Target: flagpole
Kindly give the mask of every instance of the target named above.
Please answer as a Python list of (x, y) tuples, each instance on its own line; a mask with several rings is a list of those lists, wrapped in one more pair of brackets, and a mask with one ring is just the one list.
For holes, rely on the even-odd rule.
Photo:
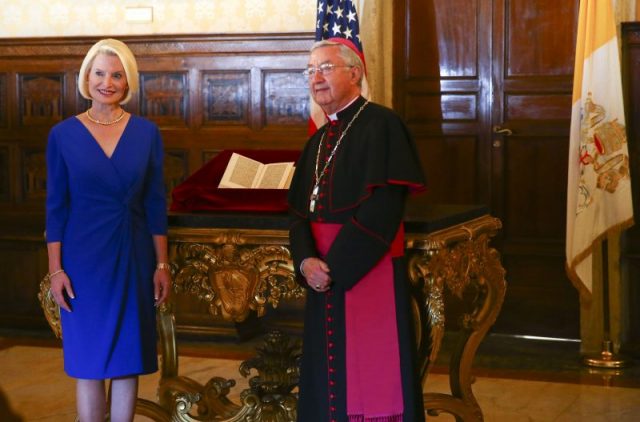
[(608, 253), (609, 247), (607, 237), (601, 243), (602, 280), (603, 324), (603, 339), (601, 352), (594, 355), (587, 355), (583, 357), (583, 365), (590, 367), (601, 368), (609, 368), (613, 369), (629, 366), (630, 360), (617, 353), (614, 353), (611, 340), (610, 317), (609, 272), (609, 264)]
[[(570, 154), (568, 170), (567, 213), (567, 264), (570, 276), (586, 299), (602, 300), (602, 313), (594, 303), (589, 314), (603, 322), (602, 351), (594, 356), (584, 356), (582, 360), (585, 366), (604, 368), (622, 368), (630, 362), (613, 352), (612, 333), (615, 341), (620, 341), (617, 330), (618, 320), (612, 310), (617, 312), (619, 295), (617, 294), (619, 257), (619, 239), (599, 240), (634, 224), (629, 169), (629, 159), (616, 27), (611, 0), (580, 0), (576, 45), (570, 139)], [(598, 298), (600, 287), (602, 297)], [(587, 333), (582, 333), (583, 341)]]

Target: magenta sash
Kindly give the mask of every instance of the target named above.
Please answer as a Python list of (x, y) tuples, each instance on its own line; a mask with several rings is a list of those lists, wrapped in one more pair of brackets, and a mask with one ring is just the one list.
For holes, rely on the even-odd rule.
[[(392, 257), (404, 255), (404, 231), (401, 225), (389, 251), (370, 272), (365, 275), (353, 288), (345, 292), (346, 369), (347, 395), (347, 413), (350, 422), (402, 422), (403, 402), (395, 300), (394, 279)], [(338, 224), (312, 223), (312, 230), (319, 253), (324, 257), (342, 226)]]

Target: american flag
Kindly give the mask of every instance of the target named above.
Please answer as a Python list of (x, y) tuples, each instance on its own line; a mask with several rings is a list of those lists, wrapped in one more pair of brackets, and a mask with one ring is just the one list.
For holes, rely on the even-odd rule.
[(352, 41), (361, 53), (363, 52), (362, 44), (360, 39), (359, 22), (355, 6), (351, 0), (318, 0), (316, 31), (315, 40), (318, 41), (325, 39), (336, 37), (346, 38)]
[[(359, 22), (355, 6), (353, 0), (318, 0), (315, 41), (320, 41), (326, 39), (339, 37), (344, 38), (352, 42), (357, 48), (364, 63), (363, 47), (360, 37)], [(313, 133), (326, 122), (326, 117), (320, 107), (311, 98), (311, 114), (309, 122), (309, 133)], [(362, 95), (368, 98), (368, 87), (366, 79), (366, 67), (362, 83)]]

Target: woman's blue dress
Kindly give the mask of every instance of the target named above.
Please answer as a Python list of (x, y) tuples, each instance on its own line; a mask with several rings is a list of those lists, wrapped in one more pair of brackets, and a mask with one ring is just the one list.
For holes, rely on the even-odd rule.
[(163, 155), (162, 143), (158, 127), (148, 120), (132, 115), (111, 157), (107, 156), (86, 127), (74, 116), (54, 126), (49, 135), (47, 150), (47, 213), (46, 232), (47, 242), (62, 242), (62, 264), (72, 283), (76, 299), (68, 299), (73, 312), (61, 311), (65, 371), (72, 377), (87, 379), (103, 379), (155, 372), (157, 368), (155, 309), (154, 305), (153, 278), (156, 261), (152, 235), (167, 235), (167, 225), (165, 192), (162, 173)]

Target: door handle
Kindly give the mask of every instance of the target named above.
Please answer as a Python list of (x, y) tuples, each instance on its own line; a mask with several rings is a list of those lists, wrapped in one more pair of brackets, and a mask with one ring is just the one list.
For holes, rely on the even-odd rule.
[(508, 128), (504, 128), (499, 125), (494, 125), (493, 128), (493, 132), (494, 134), (498, 134), (506, 136), (510, 136), (513, 135), (513, 131), (512, 130)]

